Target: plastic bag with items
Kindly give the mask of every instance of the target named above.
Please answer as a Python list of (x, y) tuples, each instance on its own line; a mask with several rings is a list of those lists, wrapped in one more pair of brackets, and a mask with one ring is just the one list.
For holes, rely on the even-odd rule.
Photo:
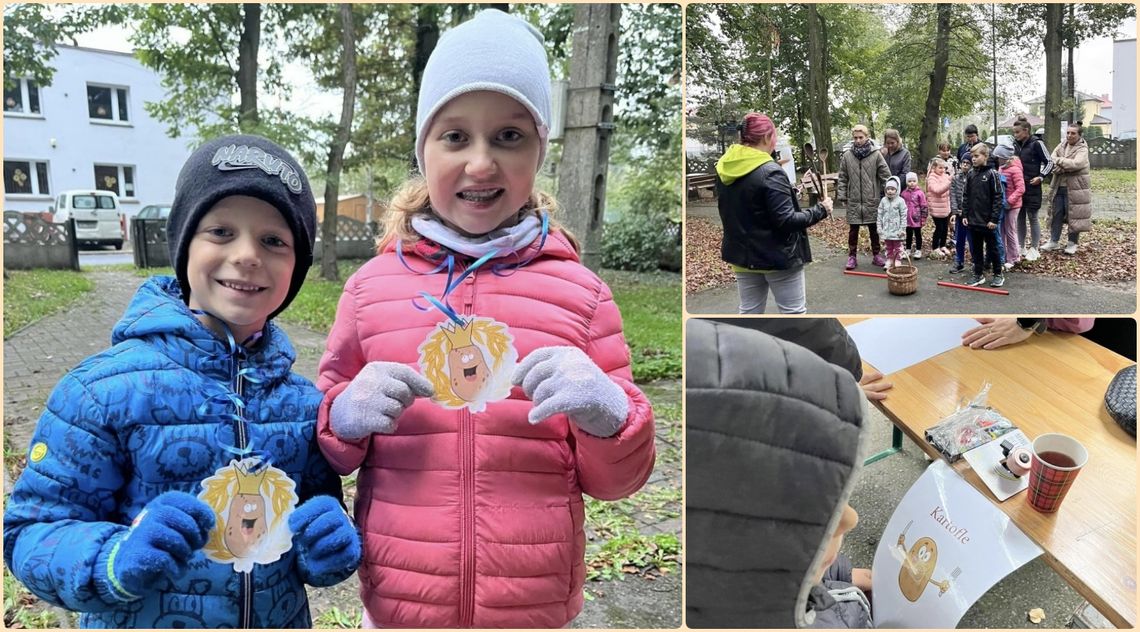
[(926, 440), (939, 451), (946, 460), (952, 463), (959, 459), (965, 452), (995, 439), (1018, 428), (1011, 421), (986, 404), (990, 385), (986, 383), (976, 397), (966, 405), (924, 432)]

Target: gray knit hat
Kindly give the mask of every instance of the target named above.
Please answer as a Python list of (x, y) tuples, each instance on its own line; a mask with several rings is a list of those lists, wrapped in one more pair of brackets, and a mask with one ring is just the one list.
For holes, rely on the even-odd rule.
[(537, 28), (524, 20), (495, 9), (479, 11), (474, 18), (444, 33), (431, 54), (422, 77), (416, 116), (416, 158), (420, 171), (424, 172), (424, 153), (425, 135), (433, 117), (447, 102), (465, 93), (484, 90), (499, 92), (515, 99), (525, 106), (534, 118), (541, 142), (538, 165), (539, 169), (546, 155), (551, 114), (551, 81), (543, 37)]
[(188, 301), (190, 293), (187, 271), (189, 244), (200, 220), (217, 202), (229, 196), (242, 195), (260, 199), (272, 205), (282, 214), (292, 231), (294, 239), (295, 265), (288, 293), (283, 302), (269, 317), (271, 319), (286, 308), (298, 292), (312, 263), (312, 254), (316, 233), (316, 203), (304, 170), (290, 153), (268, 139), (252, 135), (231, 135), (209, 141), (193, 152), (179, 174), (167, 227), (168, 248), (172, 265), (183, 292), (183, 299)]
[(1014, 155), (1014, 150), (1012, 146), (1005, 144), (999, 144), (993, 149), (992, 156), (999, 161), (1006, 161)]

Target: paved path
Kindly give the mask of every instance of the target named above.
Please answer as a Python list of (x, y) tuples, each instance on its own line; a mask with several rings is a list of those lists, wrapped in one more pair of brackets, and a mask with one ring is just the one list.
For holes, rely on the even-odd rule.
[[(86, 273), (95, 288), (70, 309), (38, 321), (13, 334), (4, 344), (4, 447), (20, 452), (25, 451), (47, 398), (57, 381), (69, 370), (85, 358), (110, 346), (111, 331), (144, 278), (124, 271), (92, 271)], [(681, 592), (679, 573), (652, 582), (632, 576), (622, 581), (589, 583), (586, 588), (594, 595), (572, 627), (631, 628), (679, 628)], [(674, 421), (657, 423), (658, 465), (640, 496), (649, 496), (666, 488), (681, 489), (679, 414)], [(297, 350), (295, 371), (315, 381), (319, 360), (325, 346), (325, 336), (302, 326), (280, 323)], [(309, 589), (314, 619), (333, 608), (359, 613), (358, 583), (356, 577), (329, 589)], [(642, 534), (672, 533), (681, 538), (680, 505), (674, 507), (677, 517), (634, 502), (628, 512)], [(680, 380), (668, 380), (645, 385), (645, 389), (656, 405), (680, 406), (681, 391)], [(5, 475), (5, 491), (12, 484)]]
[[(1008, 273), (1004, 289), (1010, 292), (1007, 296), (937, 286), (938, 281), (965, 283), (964, 275), (949, 275), (947, 261), (927, 258), (914, 262), (919, 269), (918, 292), (902, 297), (889, 295), (885, 279), (843, 275), (846, 252), (830, 246), (820, 238), (810, 240), (814, 262), (805, 267), (808, 308), (810, 314), (1031, 314), (1054, 313), (1132, 314), (1136, 307), (1136, 282), (1103, 283), (1079, 282), (1040, 274)], [(736, 314), (739, 301), (736, 283), (686, 294), (684, 307), (689, 314)], [(704, 218), (720, 226), (720, 220), (715, 203), (704, 200), (699, 204), (690, 203), (686, 208), (686, 218)], [(881, 269), (872, 267), (868, 255), (860, 256), (859, 271), (881, 273)], [(779, 313), (770, 297), (766, 313)], [(1129, 220), (1136, 219), (1134, 207)]]

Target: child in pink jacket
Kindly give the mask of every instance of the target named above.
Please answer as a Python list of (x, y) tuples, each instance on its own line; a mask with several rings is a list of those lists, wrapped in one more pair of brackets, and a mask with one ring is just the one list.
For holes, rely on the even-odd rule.
[(907, 207), (907, 218), (906, 249), (911, 250), (912, 238), (915, 246), (912, 255), (914, 259), (922, 259), (922, 229), (926, 222), (929, 211), (925, 195), (918, 185), (918, 178), (916, 172), (908, 172), (906, 176), (906, 189), (900, 194)]
[(1022, 166), (1012, 147), (1007, 145), (998, 145), (994, 150), (993, 155), (999, 166), (999, 171), (1003, 180), (1008, 208), (1001, 226), (1002, 237), (1005, 248), (1005, 269), (1010, 269), (1021, 260), (1020, 245), (1017, 233), (1017, 223), (1022, 205), (1022, 199), (1025, 192), (1025, 187)]
[(318, 417), (318, 442), (329, 463), (343, 475), (359, 469), (355, 513), (366, 551), (359, 571), (366, 627), (559, 628), (571, 622), (582, 609), (585, 574), (584, 494), (607, 501), (628, 496), (645, 484), (655, 460), (653, 415), (649, 401), (633, 382), (620, 314), (607, 285), (579, 262), (578, 244), (550, 217), (555, 201), (533, 188), (547, 148), (551, 112), (549, 71), (541, 35), (527, 22), (496, 10), (486, 10), (440, 37), (422, 76), (416, 120), (416, 157), (422, 175), (404, 184), (389, 205), (379, 252), (347, 281), (321, 363), (318, 387), (326, 393)]
[(935, 228), (931, 246), (932, 255), (936, 253), (942, 257), (950, 256), (950, 250), (947, 246), (951, 208), (950, 201), (950, 191), (951, 179), (946, 161), (939, 157), (935, 157), (931, 162), (930, 167), (926, 180), (927, 189), (926, 194), (928, 200), (931, 216), (935, 224)]

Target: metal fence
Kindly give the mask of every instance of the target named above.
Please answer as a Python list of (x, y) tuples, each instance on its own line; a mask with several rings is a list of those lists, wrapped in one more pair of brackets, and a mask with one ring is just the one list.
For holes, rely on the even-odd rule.
[(131, 240), (133, 244), (134, 260), (134, 265), (139, 268), (163, 267), (172, 265), (169, 255), (166, 235), (167, 225), (167, 219), (136, 219), (131, 222)]
[(21, 213), (14, 211), (4, 211), (4, 268), (9, 269), (63, 269), (80, 270), (74, 218), (63, 224), (50, 223), (38, 215)]

